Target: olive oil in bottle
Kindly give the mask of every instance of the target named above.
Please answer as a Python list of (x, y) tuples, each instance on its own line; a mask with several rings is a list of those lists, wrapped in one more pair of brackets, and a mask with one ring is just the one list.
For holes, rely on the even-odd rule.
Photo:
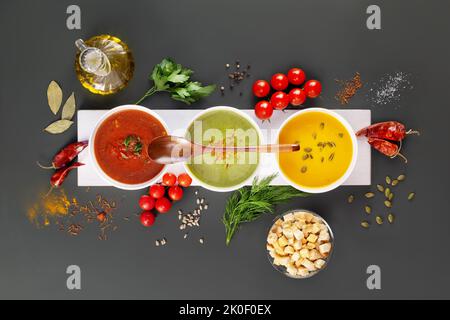
[(101, 35), (93, 37), (86, 41), (79, 39), (74, 43), (79, 51), (76, 56), (75, 67), (77, 76), (82, 85), (94, 94), (106, 95), (115, 93), (126, 87), (133, 75), (134, 69), (134, 62), (132, 54), (127, 45), (117, 37), (106, 35)]

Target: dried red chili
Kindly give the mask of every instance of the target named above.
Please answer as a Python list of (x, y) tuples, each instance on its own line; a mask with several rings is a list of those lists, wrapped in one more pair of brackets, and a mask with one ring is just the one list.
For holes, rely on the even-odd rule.
[(385, 122), (377, 123), (367, 127), (360, 130), (355, 134), (358, 136), (365, 136), (369, 138), (387, 139), (393, 141), (400, 141), (404, 139), (406, 135), (415, 134), (419, 135), (420, 133), (411, 129), (407, 131), (405, 125), (396, 121), (389, 121)]
[(399, 156), (407, 163), (407, 158), (400, 153), (401, 148), (401, 144), (400, 143), (400, 147), (392, 142), (377, 138), (368, 138), (368, 143), (375, 149), (381, 153), (392, 158)]
[(42, 166), (38, 161), (37, 163), (41, 168), (46, 169), (58, 169), (62, 168), (68, 164), (78, 156), (78, 154), (82, 152), (88, 145), (88, 141), (83, 141), (79, 142), (75, 142), (68, 145), (59, 151), (53, 158), (52, 162), (52, 166), (48, 167), (46, 166)]
[(56, 188), (60, 187), (65, 180), (70, 171), (76, 168), (84, 165), (84, 163), (76, 162), (71, 165), (70, 166), (61, 168), (57, 170), (56, 171), (52, 176), (50, 180), (50, 183), (51, 187), (47, 195), (55, 188)]

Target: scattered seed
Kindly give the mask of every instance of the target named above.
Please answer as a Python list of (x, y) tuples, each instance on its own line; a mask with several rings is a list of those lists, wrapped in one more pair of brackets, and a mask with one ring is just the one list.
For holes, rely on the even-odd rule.
[(313, 132), (315, 133), (312, 133), (312, 136), (315, 141), (317, 137), (317, 133)]
[(388, 200), (391, 201), (393, 200), (394, 196), (393, 192), (392, 194), (391, 192), (388, 197)]
[(332, 155), (329, 156), (329, 161), (332, 161), (334, 159), (335, 153), (334, 152), (330, 154)]
[(202, 238), (199, 239), (200, 244), (204, 244), (204, 239)]
[(382, 217), (378, 215), (377, 217), (376, 215), (376, 221), (378, 225), (384, 224), (383, 223), (383, 218)]
[(303, 150), (307, 153), (308, 153), (312, 152), (312, 148), (308, 147)]
[(365, 212), (368, 214), (370, 214), (372, 211), (370, 206), (366, 205), (365, 208)]
[(306, 153), (302, 158), (302, 160), (307, 160), (309, 157), (308, 153), (307, 155)]
[(367, 227), (368, 229), (370, 225), (369, 222), (365, 221), (362, 221), (361, 224), (362, 227), (367, 229)]
[(343, 133), (338, 133), (338, 136), (341, 138), (343, 138), (344, 134), (343, 136)]
[(158, 240), (156, 240), (155, 243), (156, 246), (159, 246), (160, 245), (160, 241)]
[(323, 130), (325, 126), (325, 123), (321, 122), (320, 125), (320, 129)]
[(384, 187), (382, 185), (378, 184), (377, 187), (378, 191), (383, 192), (384, 192)]
[(416, 193), (412, 192), (408, 194), (408, 200), (411, 201), (415, 198), (415, 194)]
[(307, 169), (307, 166), (303, 166), (301, 169), (301, 173), (306, 173)]
[(388, 185), (390, 185), (392, 180), (389, 176), (386, 176), (385, 180)]
[(185, 233), (183, 238), (186, 239), (188, 237), (188, 233)]
[(227, 69), (230, 68), (230, 64), (227, 63), (225, 66)]
[(386, 188), (384, 193), (386, 198), (388, 198), (390, 193), (391, 193), (390, 188)]
[(385, 206), (389, 208), (393, 207), (392, 206), (392, 205), (391, 201), (387, 200), (385, 200), (384, 203)]
[(393, 180), (391, 185), (394, 186), (396, 186), (399, 182), (399, 180), (395, 179)]
[(198, 195), (199, 191), (197, 190), (195, 190), (194, 194), (197, 195)]
[(389, 223), (393, 224), (392, 223), (394, 222), (395, 218), (394, 214), (390, 213), (389, 213), (387, 218)]
[(197, 199), (196, 202), (197, 205), (201, 204), (200, 203), (200, 199)]
[(407, 177), (403, 174), (402, 174), (398, 176), (397, 179), (399, 181), (404, 181), (406, 178)]
[(324, 157), (322, 157), (321, 160), (322, 164), (324, 161)]
[(370, 192), (369, 192), (365, 194), (365, 197), (369, 199), (374, 197), (376, 195), (374, 193)]
[(353, 202), (355, 197), (353, 196), (355, 195), (349, 195), (347, 201), (349, 204)]
[(207, 210), (208, 208), (208, 204), (205, 204), (204, 206), (204, 210)]

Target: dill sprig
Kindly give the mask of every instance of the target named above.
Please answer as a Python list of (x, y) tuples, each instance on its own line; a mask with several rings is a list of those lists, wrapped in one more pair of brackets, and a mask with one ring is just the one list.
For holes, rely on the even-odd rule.
[(274, 174), (261, 179), (255, 178), (251, 186), (242, 188), (233, 193), (228, 200), (226, 206), (224, 215), (222, 220), (226, 230), (226, 244), (229, 244), (233, 236), (242, 223), (254, 221), (264, 213), (274, 213), (274, 205), (285, 202), (295, 197), (305, 197), (307, 194), (289, 186), (270, 186), (271, 181), (278, 175)]

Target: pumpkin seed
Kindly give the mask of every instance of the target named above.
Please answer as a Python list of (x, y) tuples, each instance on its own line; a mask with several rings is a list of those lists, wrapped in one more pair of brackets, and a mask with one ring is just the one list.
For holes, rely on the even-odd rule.
[(384, 203), (386, 207), (391, 208), (392, 206), (392, 205), (391, 201), (387, 200), (385, 200)]
[(387, 218), (389, 222), (390, 223), (392, 224), (394, 222), (395, 218), (394, 214), (390, 213), (389, 213)]
[(307, 160), (309, 157), (308, 153), (307, 155), (306, 153), (302, 158), (302, 160)]
[(407, 177), (403, 174), (402, 174), (398, 176), (397, 179), (399, 181), (404, 181), (406, 178)]
[(325, 125), (325, 123), (321, 122), (320, 125), (320, 129), (324, 129)]
[(386, 198), (388, 198), (390, 193), (391, 193), (390, 188), (386, 188), (384, 193)]
[(315, 141), (317, 137), (317, 133), (313, 132), (315, 133), (312, 133), (312, 136)]
[(303, 173), (306, 173), (307, 169), (307, 166), (303, 166), (301, 169), (302, 174)]
[(52, 112), (56, 115), (58, 112), (61, 106), (62, 102), (63, 94), (61, 89), (57, 82), (53, 81), (51, 81), (47, 89), (47, 92), (48, 104)]
[(335, 153), (333, 152), (329, 157), (329, 161), (332, 161), (334, 159)]
[(310, 153), (312, 150), (312, 148), (308, 147), (303, 150), (307, 153)]
[(369, 222), (365, 221), (362, 221), (361, 224), (362, 227), (365, 228), (369, 228), (370, 225)]
[(416, 193), (413, 192), (409, 193), (408, 198), (409, 201), (411, 201), (415, 198), (415, 194)]
[(62, 110), (62, 119), (65, 120), (72, 120), (76, 110), (76, 105), (74, 93), (72, 93), (65, 103)]
[(382, 185), (378, 184), (377, 187), (378, 191), (383, 192), (384, 192), (384, 187)]
[(365, 212), (368, 214), (370, 214), (372, 211), (370, 206), (366, 205), (365, 208)]
[(396, 179), (394, 180), (393, 180), (391, 185), (394, 186), (396, 186), (399, 182), (400, 181)]
[(391, 201), (393, 200), (394, 196), (393, 192), (392, 194), (391, 192), (388, 197), (388, 200)]
[(56, 121), (51, 124), (44, 129), (47, 132), (53, 134), (59, 134), (64, 132), (68, 129), (70, 128), (70, 127), (73, 123), (73, 121), (67, 120), (60, 120)]
[(344, 134), (343, 136), (343, 133), (338, 133), (338, 136), (341, 138), (343, 138)]
[(378, 215), (376, 218), (376, 221), (378, 225), (384, 224), (383, 223), (383, 218), (382, 217)]
[(349, 195), (348, 199), (347, 200), (348, 203), (352, 203), (353, 202), (355, 197), (353, 196), (355, 195)]
[(386, 176), (385, 180), (388, 185), (390, 185), (392, 180), (389, 176)]
[(369, 199), (374, 197), (376, 195), (374, 193), (370, 192), (369, 192), (365, 194), (365, 197)]

